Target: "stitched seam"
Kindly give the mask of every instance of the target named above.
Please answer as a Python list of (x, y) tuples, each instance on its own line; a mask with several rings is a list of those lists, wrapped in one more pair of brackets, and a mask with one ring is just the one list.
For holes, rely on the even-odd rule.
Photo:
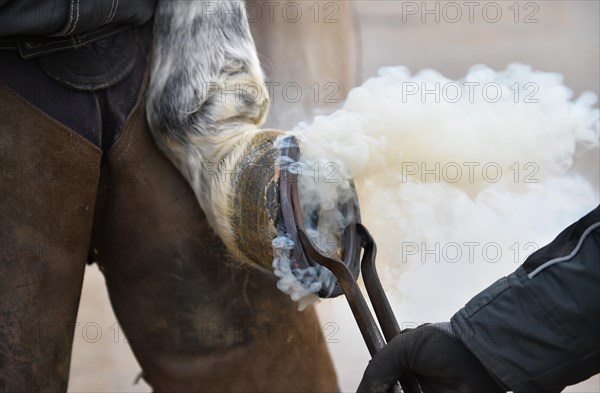
[(32, 115), (41, 120), (46, 121), (50, 120), (52, 126), (60, 131), (68, 137), (78, 139), (83, 142), (82, 148), (87, 150), (95, 155), (101, 155), (101, 150), (86, 139), (68, 127), (36, 107), (13, 90), (4, 84), (0, 84), (0, 88), (4, 88), (9, 94), (15, 97), (15, 100), (20, 107), (32, 109)]
[(113, 16), (113, 20), (116, 15), (119, 5), (119, 0), (117, 0), (116, 3), (115, 11)]
[[(90, 82), (86, 82), (76, 79), (68, 82), (64, 81), (64, 82), (73, 87), (93, 90), (106, 88), (124, 79), (135, 67), (136, 60), (129, 61), (125, 58), (119, 59), (119, 63), (115, 63), (117, 72), (113, 77), (106, 79), (105, 76), (110, 74), (109, 70), (103, 70), (97, 74), (88, 74), (87, 77), (93, 80)], [(42, 67), (47, 70), (56, 70), (57, 68), (55, 63), (49, 62), (43, 57), (41, 60)], [(97, 78), (101, 78), (104, 82), (97, 82)], [(59, 65), (60, 70), (65, 68)], [(56, 75), (51, 77), (56, 79)]]
[(120, 162), (123, 157), (128, 150), (131, 145), (131, 142), (133, 134), (132, 132), (129, 132), (131, 128), (134, 123), (136, 125), (142, 111), (137, 108), (134, 116), (129, 123), (126, 128), (123, 132), (128, 132), (128, 136), (126, 145), (124, 147), (123, 151), (116, 157), (115, 162)]
[(115, 0), (112, 0), (111, 4), (111, 8), (109, 12), (108, 16), (105, 21), (104, 23), (107, 24), (111, 22), (112, 20), (112, 14), (115, 3)]
[[(123, 72), (114, 77), (109, 79), (102, 83), (86, 83), (88, 84), (83, 83), (69, 82), (70, 85), (75, 85), (81, 88), (86, 89), (94, 90), (103, 89), (107, 88), (124, 79), (131, 70), (127, 70)], [(104, 74), (98, 74), (93, 76), (96, 77), (100, 75), (106, 75)]]
[[(125, 78), (134, 69), (135, 65), (126, 68), (115, 76), (106, 80), (102, 83), (82, 84), (77, 84), (85, 88), (91, 88), (94, 90), (99, 89), (103, 89), (111, 86), (119, 82)], [(103, 76), (107, 73), (100, 74), (94, 75), (94, 77)]]
[[(53, 52), (59, 50), (68, 49), (71, 47), (66, 47), (58, 46), (58, 44), (66, 43), (70, 41), (72, 42), (72, 38), (68, 38), (63, 40), (52, 43), (50, 48), (45, 50), (41, 50), (25, 55), (20, 51), (22, 58), (26, 59), (44, 54)], [(87, 41), (81, 45), (86, 45), (90, 43), (112, 35), (120, 32), (130, 27), (128, 26), (124, 26), (118, 29), (113, 31), (112, 26), (105, 29), (110, 31), (104, 34), (94, 38), (90, 41)], [(83, 39), (92, 34), (86, 34)]]
[(580, 238), (578, 243), (574, 250), (570, 254), (566, 256), (558, 257), (546, 262), (527, 275), (529, 279), (531, 279), (544, 270), (555, 264), (562, 262), (567, 261), (573, 258), (580, 250), (585, 240), (594, 229), (600, 227), (600, 221), (587, 228)]
[(111, 17), (109, 22), (113, 22), (111, 21), (115, 18), (119, 5), (119, 0), (116, 0), (116, 5), (114, 9), (114, 11), (112, 15), (112, 17)]
[(31, 58), (29, 57), (36, 56), (43, 55), (43, 54), (56, 51), (56, 50), (60, 50), (60, 48), (51, 48), (46, 50), (35, 52), (34, 54), (26, 56), (23, 56), (24, 59)]
[[(95, 31), (84, 33), (78, 36), (82, 39), (84, 39), (91, 35), (95, 34), (114, 28), (114, 26), (104, 26), (104, 27)], [(50, 45), (54, 45), (64, 43), (72, 40), (72, 38), (71, 37), (67, 37), (62, 39), (53, 41)], [(124, 29), (128, 27), (129, 26), (124, 26), (114, 31), (115, 33)], [(42, 46), (44, 46), (43, 43)]]
[(75, 29), (78, 23), (79, 19), (80, 12), (79, 11), (79, 0), (77, 0), (76, 3), (76, 17), (73, 25), (71, 29), (66, 33), (64, 34), (71, 34)]
[(70, 5), (69, 20), (68, 18), (67, 24), (63, 29), (62, 31), (58, 33), (58, 35), (62, 35), (67, 34), (67, 32), (70, 28), (71, 25), (73, 21), (74, 4), (75, 0), (71, 0)]

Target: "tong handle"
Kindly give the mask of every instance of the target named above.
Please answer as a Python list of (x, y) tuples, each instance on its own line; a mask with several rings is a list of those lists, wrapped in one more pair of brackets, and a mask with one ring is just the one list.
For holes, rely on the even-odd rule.
[[(361, 272), (363, 276), (363, 280), (369, 299), (374, 310), (386, 341), (388, 343), (401, 332), (400, 328), (394, 314), (377, 273), (375, 262), (377, 249), (374, 241), (368, 230), (362, 224), (356, 223), (356, 229), (361, 239), (361, 245), (363, 248), (363, 257), (361, 263)], [(405, 393), (420, 393), (421, 389), (415, 376), (408, 371), (399, 381)]]
[(387, 343), (402, 331), (398, 324), (386, 295), (384, 291), (376, 270), (375, 261), (377, 249), (372, 237), (368, 231), (362, 224), (358, 223), (356, 226), (357, 231), (361, 239), (363, 250), (363, 256), (361, 264), (361, 271), (368, 296), (370, 300)]
[[(307, 234), (302, 229), (297, 228), (298, 237), (308, 257), (331, 271), (340, 284), (371, 356), (373, 356), (387, 344), (374, 318), (369, 309), (365, 299), (352, 273), (343, 262), (323, 255), (314, 247)], [(361, 245), (364, 249), (363, 257), (361, 265), (368, 264), (369, 281), (375, 280), (377, 284), (372, 294), (377, 298), (381, 298), (386, 306), (378, 311), (367, 286), (367, 291), (372, 304), (376, 311), (377, 318), (386, 326), (386, 331), (391, 334), (388, 341), (397, 335), (400, 331), (396, 320), (378, 278), (374, 265), (374, 260), (376, 249), (372, 238), (364, 226), (357, 224), (362, 228), (357, 231), (361, 239)], [(409, 379), (401, 378), (400, 384), (394, 384), (390, 390), (393, 393), (421, 393), (418, 383), (415, 378)], [(368, 262), (365, 258), (369, 258)]]

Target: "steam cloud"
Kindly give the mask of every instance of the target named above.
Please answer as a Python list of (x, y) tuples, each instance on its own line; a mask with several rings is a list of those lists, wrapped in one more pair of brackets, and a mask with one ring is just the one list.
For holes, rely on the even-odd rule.
[[(420, 321), (446, 320), (472, 296), (501, 276), (515, 270), (526, 256), (548, 242), (566, 226), (595, 206), (599, 198), (597, 186), (571, 168), (576, 157), (584, 152), (598, 154), (600, 112), (595, 106), (597, 98), (593, 93), (585, 93), (576, 99), (559, 74), (535, 71), (526, 65), (513, 64), (503, 71), (496, 72), (482, 65), (472, 67), (464, 78), (454, 82), (433, 70), (423, 70), (413, 76), (406, 67), (383, 67), (378, 75), (351, 91), (342, 109), (329, 116), (319, 116), (291, 131), (302, 143), (302, 155), (299, 166), (301, 199), (312, 239), (319, 244), (334, 244), (345, 224), (336, 207), (350, 196), (350, 180), (354, 179), (359, 197), (363, 222), (372, 233), (378, 245), (378, 266), (386, 289), (391, 292), (403, 315), (412, 315)], [(400, 301), (401, 297), (431, 302), (426, 311), (411, 308), (411, 301)], [(453, 288), (451, 296), (441, 294), (433, 288)]]

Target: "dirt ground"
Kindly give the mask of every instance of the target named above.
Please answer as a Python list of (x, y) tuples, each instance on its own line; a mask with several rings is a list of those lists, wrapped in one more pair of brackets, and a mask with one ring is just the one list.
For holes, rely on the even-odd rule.
[[(566, 85), (572, 87), (577, 95), (587, 89), (599, 94), (600, 88), (599, 1), (575, 1), (501, 2), (502, 15), (495, 23), (495, 14), (481, 12), (487, 3), (478, 3), (470, 21), (465, 7), (458, 21), (454, 9), (443, 9), (445, 3), (429, 2), (427, 6), (434, 10), (438, 7), (438, 22), (435, 14), (427, 15), (420, 9), (422, 2), (392, 1), (355, 1), (360, 19), (362, 43), (362, 79), (375, 75), (380, 66), (405, 65), (416, 71), (422, 68), (436, 68), (452, 79), (464, 75), (470, 66), (477, 63), (484, 63), (495, 69), (502, 69), (511, 62), (524, 63), (545, 71), (556, 71), (564, 74)], [(133, 384), (140, 369), (117, 325), (108, 300), (103, 278), (96, 266), (88, 266), (86, 273), (75, 335), (69, 392), (90, 392), (149, 391), (150, 387), (142, 381)], [(354, 322), (343, 299), (321, 302), (318, 308), (322, 323), (333, 321), (343, 327), (337, 336), (338, 342), (330, 345), (342, 391), (351, 391), (356, 387), (369, 358)], [(598, 155), (588, 155), (577, 160), (576, 164), (598, 186)], [(600, 380), (598, 376), (567, 390), (573, 392), (600, 392)], [(464, 2), (455, 2), (460, 8)]]

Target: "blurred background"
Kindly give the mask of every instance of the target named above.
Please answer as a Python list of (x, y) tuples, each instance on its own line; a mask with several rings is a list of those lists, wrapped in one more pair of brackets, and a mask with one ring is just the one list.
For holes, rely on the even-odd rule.
[[(434, 68), (453, 80), (464, 76), (473, 64), (483, 63), (496, 70), (504, 69), (510, 63), (517, 62), (531, 65), (535, 69), (562, 73), (566, 86), (572, 87), (576, 96), (585, 91), (600, 92), (600, 1), (529, 1), (471, 2), (477, 5), (471, 9), (462, 2), (389, 1), (356, 1), (348, 2), (357, 12), (357, 20), (341, 21), (353, 24), (356, 37), (350, 39), (360, 59), (357, 64), (345, 65), (357, 81), (352, 85), (359, 85), (367, 78), (377, 75), (377, 70), (384, 66), (405, 65), (415, 72), (424, 68)], [(142, 379), (134, 384), (140, 369), (132, 354), (111, 310), (102, 275), (94, 264), (87, 267), (75, 335), (69, 391), (82, 392), (151, 391)], [(350, 392), (357, 386), (369, 358), (368, 353), (344, 299), (322, 301), (317, 307), (337, 370), (341, 391)], [(300, 121), (309, 121), (315, 113), (328, 113), (340, 105), (344, 97), (336, 92), (339, 103), (318, 101), (317, 108), (298, 110), (298, 104), (274, 100), (270, 124), (283, 129), (291, 128)], [(593, 184), (598, 195), (600, 161), (596, 150), (589, 153), (577, 155), (574, 167)], [(569, 392), (600, 392), (600, 378), (596, 377), (569, 388)], [(430, 306), (431, 298), (398, 296), (393, 299), (394, 304), (410, 301), (413, 310)], [(455, 307), (442, 316), (448, 318), (470, 298), (462, 296), (455, 297)], [(398, 315), (400, 322), (425, 322), (420, 315)], [(331, 12), (326, 1), (318, 3), (322, 12)], [(272, 66), (264, 54), (261, 59), (266, 63), (267, 73)], [(408, 284), (400, 279), (397, 286)]]

